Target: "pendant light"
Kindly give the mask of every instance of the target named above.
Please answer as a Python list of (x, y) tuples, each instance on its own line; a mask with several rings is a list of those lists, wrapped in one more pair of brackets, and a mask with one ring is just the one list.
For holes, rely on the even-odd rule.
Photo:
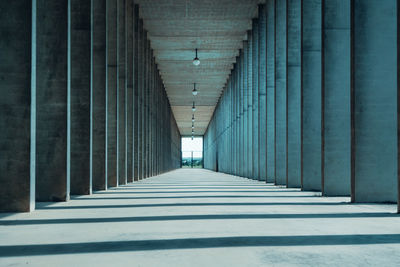
[(193, 96), (195, 96), (199, 93), (198, 92), (196, 89), (196, 83), (194, 83), (194, 87), (192, 91)]
[(193, 102), (192, 111), (195, 112), (196, 111), (195, 102)]
[(195, 122), (195, 118), (193, 113), (192, 118), (192, 122)]
[(196, 53), (196, 55), (194, 59), (193, 60), (193, 64), (196, 66), (200, 65), (200, 61), (198, 57), (198, 51), (196, 47), (196, 51), (195, 49)]

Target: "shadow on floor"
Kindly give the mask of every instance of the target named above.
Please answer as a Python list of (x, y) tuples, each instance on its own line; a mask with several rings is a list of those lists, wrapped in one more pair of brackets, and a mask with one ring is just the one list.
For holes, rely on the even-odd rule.
[(222, 214), (200, 215), (177, 215), (155, 216), (122, 217), (89, 218), (74, 218), (52, 219), (16, 220), (0, 220), (0, 226), (28, 225), (62, 224), (72, 223), (70, 224), (95, 223), (137, 222), (152, 221), (171, 221), (194, 220), (222, 220), (265, 219), (309, 219), (332, 218), (353, 218), (396, 217), (400, 218), (400, 215), (395, 213), (327, 213), (323, 214), (320, 213), (316, 214)]
[(253, 236), (231, 237), (198, 238), (176, 239), (154, 240), (124, 241), (93, 242), (81, 243), (53, 244), (29, 245), (0, 246), (0, 257), (14, 257), (63, 254), (98, 253), (117, 252), (163, 250), (176, 249), (192, 249), (232, 247), (252, 247), (269, 246), (273, 247), (282, 246), (315, 246), (338, 245), (357, 245), (380, 244), (400, 244), (400, 234), (373, 234), (371, 235), (329, 235), (307, 236)]
[[(276, 190), (215, 190), (197, 191), (193, 190), (193, 191), (144, 191), (134, 191), (133, 189), (123, 188), (119, 188), (115, 190), (103, 191), (96, 193), (99, 194), (128, 194), (126, 193), (135, 194), (177, 194), (198, 193), (280, 193), (295, 192), (299, 193), (302, 191), (296, 190), (281, 190), (281, 191), (274, 189)], [(132, 190), (128, 192), (127, 192), (123, 190)]]
[(253, 202), (255, 203), (249, 202), (227, 203), (220, 203), (167, 203), (145, 204), (109, 205), (99, 205), (61, 206), (52, 206), (53, 203), (47, 203), (43, 205), (38, 205), (37, 210), (59, 210), (66, 209), (64, 210), (73, 209), (93, 209), (116, 208), (133, 208), (156, 207), (177, 207), (212, 206), (279, 206), (283, 205), (298, 206), (329, 206), (348, 205), (351, 203), (347, 202)]

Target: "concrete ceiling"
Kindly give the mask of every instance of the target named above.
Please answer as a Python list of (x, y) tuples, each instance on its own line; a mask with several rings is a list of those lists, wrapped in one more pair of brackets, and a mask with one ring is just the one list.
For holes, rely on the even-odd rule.
[[(243, 40), (247, 38), (247, 30), (251, 29), (251, 19), (257, 16), (257, 4), (263, 2), (259, 0), (139, 0), (134, 2), (140, 5), (140, 16), (144, 21), (144, 26), (147, 31), (155, 56), (181, 135), (191, 135), (192, 101), (196, 102), (197, 109), (195, 113), (195, 135), (203, 135), (208, 125), (216, 105), (242, 46)], [(192, 62), (197, 47), (201, 62), (200, 66), (194, 66)], [(194, 97), (192, 93), (193, 83), (197, 84), (198, 95)]]

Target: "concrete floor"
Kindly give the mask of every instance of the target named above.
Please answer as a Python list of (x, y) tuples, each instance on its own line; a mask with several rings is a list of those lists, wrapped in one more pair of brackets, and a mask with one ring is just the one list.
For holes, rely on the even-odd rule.
[(300, 265), (311, 266), (400, 266), (400, 216), (394, 214), (396, 205), (359, 205), (347, 204), (349, 198), (321, 198), (317, 192), (301, 192), (297, 189), (287, 189), (233, 176), (202, 170), (182, 169), (125, 186), (97, 193), (91, 196), (80, 196), (67, 203), (39, 203), (35, 212), (18, 214), (0, 214), (0, 266), (16, 266), (20, 265), (43, 266), (294, 266)]

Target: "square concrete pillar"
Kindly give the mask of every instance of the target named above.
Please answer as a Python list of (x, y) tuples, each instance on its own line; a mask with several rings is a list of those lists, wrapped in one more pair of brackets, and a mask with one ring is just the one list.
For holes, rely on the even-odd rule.
[(134, 140), (133, 144), (134, 148), (134, 168), (133, 166), (134, 172), (134, 181), (139, 181), (139, 133), (140, 135), (139, 128), (139, 102), (140, 104), (139, 97), (139, 91), (140, 87), (139, 82), (140, 82), (139, 77), (139, 68), (140, 70), (139, 61), (140, 57), (139, 53), (140, 43), (140, 39), (139, 32), (140, 34), (139, 25), (139, 10), (138, 5), (134, 5), (134, 21), (133, 19), (134, 26), (134, 56), (133, 63), (134, 67), (133, 96), (134, 97), (133, 102), (133, 113), (134, 111), (133, 120), (134, 128), (133, 130)]
[(396, 202), (398, 198), (398, 98), (398, 64), (397, 57), (398, 41), (397, 37), (398, 27), (397, 8), (398, 1), (392, 0), (377, 1), (369, 0), (354, 0), (352, 8), (352, 72), (353, 114), (352, 121), (353, 139), (352, 162), (353, 166), (352, 187), (352, 202)]
[(267, 41), (266, 37), (267, 31), (267, 10), (265, 5), (259, 5), (259, 51), (258, 55), (259, 67), (258, 66), (259, 80), (258, 105), (259, 109), (259, 174), (259, 180), (263, 181), (267, 181), (267, 97), (267, 85), (266, 81), (267, 67)]
[(134, 173), (133, 170), (133, 161), (134, 163), (133, 154), (134, 149), (133, 142), (133, 130), (134, 128), (133, 123), (134, 119), (133, 118), (134, 114), (133, 110), (134, 106), (133, 104), (134, 98), (133, 94), (134, 76), (134, 66), (133, 62), (134, 58), (134, 47), (135, 49), (134, 40), (134, 5), (133, 0), (126, 0), (125, 4), (126, 28), (125, 26), (126, 42), (126, 56), (125, 60), (126, 68), (126, 111), (126, 156), (125, 154), (126, 162), (126, 181), (129, 183), (133, 182)]
[(107, 70), (106, 104), (106, 110), (107, 114), (106, 119), (106, 145), (107, 149), (106, 154), (106, 168), (107, 182), (109, 187), (114, 187), (118, 186), (118, 176), (117, 168), (118, 164), (117, 159), (118, 159), (117, 138), (118, 120), (117, 116), (118, 112), (118, 108), (117, 104), (118, 98), (117, 94), (118, 88), (118, 77), (117, 66), (118, 46), (117, 37), (118, 33), (117, 28), (118, 15), (117, 8), (117, 0), (107, 0), (107, 21), (106, 19), (107, 27), (107, 56), (106, 60)]
[(127, 183), (126, 154), (127, 150), (126, 143), (126, 36), (125, 25), (126, 27), (125, 16), (126, 13), (125, 8), (125, 0), (117, 0), (117, 78), (117, 147), (117, 170), (118, 184), (123, 185)]
[(70, 149), (67, 143), (69, 138), (71, 125), (69, 109), (70, 102), (69, 87), (68, 55), (69, 51), (68, 42), (68, 20), (69, 0), (52, 1), (36, 0), (36, 42), (33, 43), (36, 45), (36, 73), (32, 74), (36, 84), (36, 201), (68, 201), (70, 197), (69, 165), (70, 161), (69, 155)]
[(267, 0), (266, 3), (266, 73), (266, 132), (267, 138), (266, 142), (267, 152), (266, 159), (267, 157), (267, 162), (266, 166), (267, 170), (267, 183), (274, 183), (276, 174), (275, 168), (276, 150), (276, 145), (275, 138), (276, 134), (275, 127), (275, 98), (276, 100), (275, 91), (275, 0)]
[(0, 212), (26, 212), (35, 210), (35, 172), (36, 96), (35, 66), (36, 50), (36, 26), (36, 1), (24, 0), (16, 0), (14, 1), (0, 1), (0, 8), (0, 57), (0, 86), (2, 93), (0, 101)]
[(286, 185), (287, 181), (287, 6), (286, 1), (276, 1), (275, 12), (275, 89), (275, 142), (276, 146), (275, 157), (275, 184), (280, 185)]
[(138, 25), (138, 79), (138, 88), (137, 93), (138, 91), (137, 106), (137, 117), (138, 121), (137, 128), (138, 134), (137, 138), (138, 144), (137, 158), (138, 164), (138, 180), (143, 179), (143, 173), (142, 169), (143, 161), (142, 153), (143, 147), (142, 140), (142, 133), (143, 129), (142, 124), (142, 120), (143, 111), (142, 113), (143, 90), (143, 62), (144, 64), (143, 55), (143, 21), (139, 18)]
[(259, 26), (258, 19), (252, 19), (253, 30), (252, 51), (252, 91), (252, 120), (252, 141), (253, 139), (252, 148), (252, 159), (253, 179), (258, 180), (260, 179), (259, 170), (259, 101), (259, 65)]
[(321, 67), (322, 61), (322, 33), (321, 29), (322, 21), (322, 0), (303, 0), (302, 5), (302, 36), (302, 108), (302, 190), (321, 191), (322, 175), (322, 85), (321, 87), (322, 79)]
[(71, 190), (71, 195), (84, 195), (91, 194), (92, 190), (92, 182), (90, 172), (91, 116), (91, 1), (87, 0), (70, 0), (70, 12), (69, 35), (70, 37), (69, 46), (70, 98), (70, 168)]
[(247, 166), (247, 177), (253, 180), (253, 151), (252, 153), (253, 145), (253, 102), (252, 104), (253, 98), (253, 60), (252, 50), (253, 42), (253, 35), (252, 31), (248, 31), (247, 56), (247, 157), (248, 161)]
[(107, 52), (106, 25), (106, 0), (92, 0), (92, 13), (91, 11), (92, 22), (91, 28), (92, 34), (92, 47), (91, 52), (92, 56), (91, 69), (92, 67), (91, 82), (91, 141), (91, 176), (93, 188), (94, 191), (107, 189), (106, 162), (106, 115), (106, 84), (107, 70), (108, 68), (106, 64)]
[(301, 104), (301, 49), (302, 46), (301, 41), (301, 1), (295, 0), (288, 0), (287, 5), (287, 56), (287, 128), (287, 152), (287, 187), (301, 187), (301, 121), (302, 117)]
[(351, 109), (350, 105), (351, 85), (351, 32), (350, 27), (351, 9), (351, 5), (350, 1), (340, 0), (334, 0), (330, 1), (325, 1), (323, 11), (323, 82), (323, 90), (324, 94), (323, 101), (323, 120), (324, 124), (323, 153), (324, 158), (322, 190), (323, 195), (328, 196), (346, 196), (350, 195), (351, 170)]

